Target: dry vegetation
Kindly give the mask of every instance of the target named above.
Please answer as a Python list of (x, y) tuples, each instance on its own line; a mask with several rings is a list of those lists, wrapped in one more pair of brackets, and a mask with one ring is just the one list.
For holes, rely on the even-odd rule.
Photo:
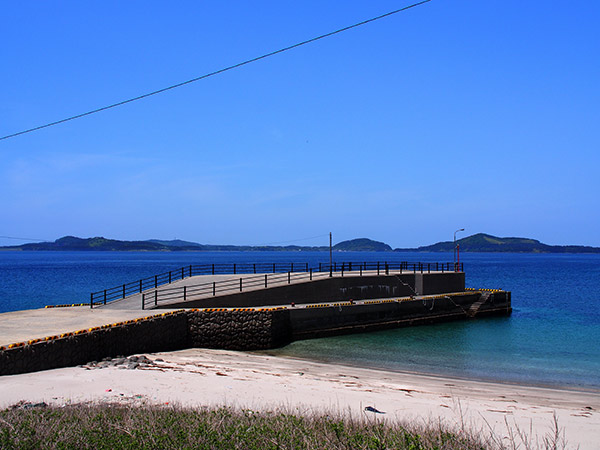
[[(22, 406), (0, 411), (0, 448), (5, 449), (181, 449), (373, 449), (404, 449), (409, 450), (432, 449), (447, 450), (517, 448), (513, 445), (505, 446), (492, 436), (475, 435), (465, 430), (451, 430), (440, 423), (423, 426), (387, 423), (382, 415), (366, 415), (360, 418), (333, 416), (308, 416), (279, 412), (259, 412), (226, 408), (212, 409), (187, 409), (175, 407), (109, 405), (23, 408)], [(547, 448), (558, 448), (549, 442)], [(531, 448), (526, 445), (520, 448)]]

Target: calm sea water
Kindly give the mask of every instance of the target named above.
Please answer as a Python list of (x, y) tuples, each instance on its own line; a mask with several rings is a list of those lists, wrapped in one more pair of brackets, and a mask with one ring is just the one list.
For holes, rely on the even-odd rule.
[[(460, 257), (464, 261), (468, 287), (480, 288), (500, 288), (512, 291), (513, 315), (507, 318), (491, 318), (295, 342), (283, 348), (271, 351), (272, 354), (362, 366), (519, 383), (567, 386), (600, 390), (600, 255), (480, 254), (465, 254)], [(328, 252), (185, 252), (179, 253), (143, 252), (0, 252), (0, 312), (43, 307), (47, 304), (77, 303), (89, 301), (89, 293), (190, 264), (242, 262), (328, 262)], [(335, 261), (452, 261), (452, 254), (385, 253), (334, 253)]]

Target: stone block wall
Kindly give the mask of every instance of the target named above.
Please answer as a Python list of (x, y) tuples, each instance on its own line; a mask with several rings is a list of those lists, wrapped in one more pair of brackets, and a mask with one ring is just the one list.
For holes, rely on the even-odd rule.
[(213, 309), (188, 311), (188, 318), (190, 342), (190, 347), (197, 347), (242, 350), (252, 350), (274, 348), (287, 344), (291, 339), (289, 323), (289, 310), (273, 308), (275, 309), (254, 310), (250, 309), (229, 310)]

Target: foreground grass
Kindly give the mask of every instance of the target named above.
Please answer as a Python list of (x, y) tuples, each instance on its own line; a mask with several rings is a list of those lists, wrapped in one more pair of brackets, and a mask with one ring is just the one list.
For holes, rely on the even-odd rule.
[(432, 449), (446, 450), (465, 449), (479, 450), (493, 448), (489, 443), (463, 433), (453, 433), (440, 424), (423, 427), (385, 423), (381, 416), (357, 419), (326, 416), (305, 416), (276, 412), (241, 411), (227, 408), (213, 409), (185, 409), (174, 407), (79, 406), (0, 410), (0, 449), (7, 449), (204, 449), (404, 449), (409, 450)]

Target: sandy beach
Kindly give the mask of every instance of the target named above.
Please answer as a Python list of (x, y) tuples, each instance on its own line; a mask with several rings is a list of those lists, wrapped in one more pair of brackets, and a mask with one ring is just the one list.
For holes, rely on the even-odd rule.
[[(486, 382), (382, 371), (248, 353), (205, 349), (190, 349), (175, 352), (146, 354), (149, 363), (136, 365), (130, 361), (107, 367), (87, 366), (0, 377), (0, 407), (5, 408), (20, 401), (39, 402), (56, 405), (79, 403), (162, 404), (188, 406), (217, 406), (224, 405), (252, 409), (284, 410), (305, 413), (336, 413), (373, 416), (390, 421), (413, 419), (424, 422), (441, 420), (459, 430), (464, 427), (487, 434), (493, 432), (507, 443), (510, 437), (506, 426), (524, 431), (536, 442), (553, 433), (555, 416), (569, 448), (596, 449), (600, 440), (600, 393), (536, 387), (526, 387)], [(385, 414), (364, 411), (368, 405)]]

